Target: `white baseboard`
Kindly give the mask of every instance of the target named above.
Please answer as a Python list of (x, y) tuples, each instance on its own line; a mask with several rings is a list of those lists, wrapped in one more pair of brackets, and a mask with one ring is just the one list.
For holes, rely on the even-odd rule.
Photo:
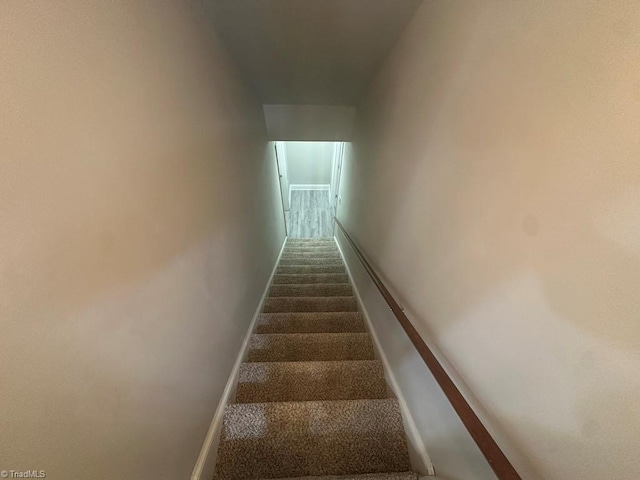
[(290, 190), (330, 190), (330, 184), (290, 184)]
[(415, 422), (402, 392), (391, 368), (390, 363), (383, 349), (361, 296), (353, 275), (337, 237), (333, 236), (337, 245), (358, 302), (362, 310), (364, 318), (370, 332), (378, 358), (383, 364), (386, 379), (392, 391), (397, 398), (406, 429), (410, 458), (413, 470), (422, 475), (431, 476), (436, 476), (435, 469), (420, 435), (419, 430)]
[(259, 314), (261, 311), (275, 274), (287, 240), (286, 236), (260, 301), (257, 307), (225, 387), (219, 403), (212, 420), (191, 476), (191, 480), (209, 480), (213, 478), (214, 474), (218, 448), (222, 426), (222, 422), (226, 405), (235, 393), (238, 376), (240, 367), (245, 358), (251, 335), (255, 329)]

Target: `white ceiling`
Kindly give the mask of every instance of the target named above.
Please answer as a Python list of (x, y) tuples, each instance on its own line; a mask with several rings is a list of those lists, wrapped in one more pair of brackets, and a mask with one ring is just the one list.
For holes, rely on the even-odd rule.
[(265, 104), (355, 105), (375, 73), (420, 4), (422, 0), (203, 0), (210, 14), (215, 30), (238, 65), (247, 83)]

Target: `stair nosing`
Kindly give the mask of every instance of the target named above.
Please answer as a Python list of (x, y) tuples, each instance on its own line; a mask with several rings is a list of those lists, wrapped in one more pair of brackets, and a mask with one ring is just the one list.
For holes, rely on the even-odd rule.
[(357, 298), (353, 295), (346, 296), (342, 295), (338, 295), (336, 296), (327, 296), (323, 297), (311, 296), (293, 296), (271, 297), (268, 298), (292, 299), (303, 299), (308, 298), (315, 299), (319, 298), (328, 299), (346, 299)]
[(308, 285), (312, 285), (316, 287), (325, 286), (343, 285), (347, 285), (351, 286), (351, 283), (347, 281), (348, 282), (342, 282), (320, 283), (307, 284), (291, 283), (287, 283), (273, 284), (272, 282), (271, 287), (276, 286), (291, 286)]
[[(302, 312), (260, 312), (259, 315), (293, 315), (291, 314), (300, 315), (333, 315), (354, 314), (363, 315), (361, 311), (348, 311), (344, 312), (324, 311), (304, 311)], [(297, 298), (302, 298), (300, 297), (294, 297)]]
[(300, 401), (296, 400), (292, 401), (260, 402), (234, 403), (229, 403), (227, 407), (236, 407), (240, 408), (252, 405), (269, 405), (271, 406), (279, 404), (299, 404), (312, 402), (321, 403), (331, 403), (333, 404), (341, 402), (374, 402), (378, 403), (385, 402), (397, 402), (399, 406), (399, 400), (394, 397), (386, 397), (388, 398), (371, 399), (367, 398), (363, 399), (349, 399), (327, 400), (308, 400)]
[(300, 264), (297, 263), (293, 264), (285, 264), (281, 266), (285, 266), (293, 267), (300, 266), (342, 266), (345, 264), (341, 261), (337, 263), (329, 263), (309, 264), (304, 263)]
[[(258, 361), (256, 362), (249, 362), (243, 361), (239, 366), (247, 365), (264, 364), (264, 365), (287, 364), (302, 364), (307, 363), (330, 364), (359, 363), (376, 363), (384, 367), (383, 361), (376, 359), (349, 359), (347, 360), (314, 360), (292, 361), (285, 361), (263, 362)], [(365, 333), (363, 332), (352, 332), (355, 333)]]
[[(337, 335), (371, 335), (368, 331), (364, 332), (288, 332), (266, 333), (253, 333), (250, 335), (327, 335), (325, 336), (332, 335), (330, 336)], [(255, 361), (250, 363), (256, 363)]]

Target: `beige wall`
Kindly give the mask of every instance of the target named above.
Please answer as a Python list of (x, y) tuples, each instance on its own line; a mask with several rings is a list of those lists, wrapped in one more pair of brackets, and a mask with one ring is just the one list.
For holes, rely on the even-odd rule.
[(195, 1), (70, 0), (38, 2), (10, 1), (0, 4), (0, 374), (0, 469), (45, 469), (48, 479), (188, 479), (235, 358), (285, 236), (272, 148), (267, 149), (261, 109), (247, 98)]
[(640, 471), (640, 320), (640, 139), (640, 3), (632, 1), (499, 2), (433, 1), (425, 2), (378, 75), (359, 113), (353, 148), (345, 163), (341, 193), (343, 200), (338, 216), (398, 293), (422, 333), (440, 347), (468, 390), (475, 394), (474, 403), (526, 479), (637, 479)]

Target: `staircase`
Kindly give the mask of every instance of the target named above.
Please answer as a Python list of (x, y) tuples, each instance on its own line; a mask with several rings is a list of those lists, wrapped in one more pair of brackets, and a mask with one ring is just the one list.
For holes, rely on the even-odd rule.
[(389, 396), (381, 362), (375, 360), (372, 342), (360, 312), (334, 239), (288, 239), (249, 347), (246, 362), (241, 365), (235, 402), (226, 407), (217, 459), (216, 478), (220, 480), (283, 478), (315, 476), (329, 479), (398, 480), (417, 480), (418, 474), (411, 472), (404, 429), (397, 400)]

